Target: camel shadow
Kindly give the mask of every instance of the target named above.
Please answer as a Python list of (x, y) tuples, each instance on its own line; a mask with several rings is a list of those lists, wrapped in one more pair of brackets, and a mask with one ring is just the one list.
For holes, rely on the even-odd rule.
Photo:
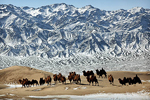
[(112, 84), (112, 86), (122, 87), (122, 85), (120, 85)]
[(90, 85), (88, 84), (80, 83), (82, 84), (78, 84), (81, 85)]

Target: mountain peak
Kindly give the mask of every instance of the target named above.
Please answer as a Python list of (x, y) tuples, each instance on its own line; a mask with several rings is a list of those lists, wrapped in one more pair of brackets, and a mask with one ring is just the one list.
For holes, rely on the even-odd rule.
[(128, 11), (132, 13), (137, 13), (138, 12), (142, 13), (146, 10), (142, 7), (135, 7), (129, 10)]
[(25, 7), (22, 7), (22, 9), (26, 10), (31, 8), (27, 6), (23, 6)]
[(84, 7), (91, 8), (95, 8), (91, 5), (88, 5)]
[(55, 4), (49, 5), (50, 7), (55, 8), (62, 6), (67, 7), (71, 6), (75, 7), (72, 5), (68, 5), (65, 3), (57, 3)]
[(81, 8), (87, 9), (91, 9), (95, 8), (91, 5), (87, 5)]

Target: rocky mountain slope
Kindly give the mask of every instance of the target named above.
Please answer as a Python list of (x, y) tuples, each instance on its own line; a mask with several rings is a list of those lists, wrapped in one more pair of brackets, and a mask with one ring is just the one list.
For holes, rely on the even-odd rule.
[(38, 8), (26, 7), (17, 7), (13, 5), (7, 5), (1, 4), (0, 7), (0, 55), (8, 57), (34, 57), (34, 56), (42, 58), (54, 58), (56, 57), (61, 58), (68, 59), (68, 57), (74, 57), (70, 59), (74, 59), (79, 58), (83, 59), (89, 56), (88, 60), (94, 58), (88, 61), (99, 61), (99, 58), (115, 57), (139, 57), (137, 56), (149, 57), (150, 45), (150, 9), (145, 9), (141, 7), (137, 7), (127, 10), (122, 9), (114, 11), (109, 11), (101, 10), (90, 5), (81, 8), (77, 8), (72, 5), (68, 5), (63, 3), (59, 4), (56, 4), (44, 6)]

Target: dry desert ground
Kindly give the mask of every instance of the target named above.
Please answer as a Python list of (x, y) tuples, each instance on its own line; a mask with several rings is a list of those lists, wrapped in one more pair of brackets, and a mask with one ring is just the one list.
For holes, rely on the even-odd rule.
[[(85, 95), (89, 94), (106, 93), (132, 93), (144, 90), (144, 91), (149, 93), (150, 91), (150, 72), (140, 72), (120, 71), (111, 71), (107, 72), (108, 76), (110, 74), (112, 74), (114, 78), (114, 85), (110, 84), (107, 78), (100, 78), (95, 74), (98, 80), (99, 84), (99, 86), (94, 84), (93, 86), (88, 84), (86, 77), (82, 75), (81, 76), (81, 84), (70, 83), (66, 76), (67, 82), (66, 80), (66, 84), (64, 84), (57, 82), (55, 85), (53, 79), (51, 85), (47, 85), (47, 84), (39, 86), (25, 87), (27, 88), (17, 87), (17, 86), (19, 83), (19, 79), (27, 78), (30, 80), (34, 79), (39, 81), (39, 79), (43, 77), (44, 78), (49, 75), (53, 78), (53, 74), (59, 74), (57, 73), (53, 73), (47, 72), (29, 67), (21, 66), (14, 66), (0, 70), (0, 99), (7, 98), (13, 98), (11, 99), (22, 98), (31, 99), (30, 96), (38, 96), (57, 95)], [(125, 77), (135, 77), (136, 73), (141, 80), (142, 80), (142, 84), (138, 84), (132, 85), (127, 84), (123, 86), (119, 83), (118, 78), (124, 79), (122, 78)], [(12, 84), (15, 86), (16, 84), (16, 87), (12, 88), (10, 88), (6, 85), (8, 84)]]

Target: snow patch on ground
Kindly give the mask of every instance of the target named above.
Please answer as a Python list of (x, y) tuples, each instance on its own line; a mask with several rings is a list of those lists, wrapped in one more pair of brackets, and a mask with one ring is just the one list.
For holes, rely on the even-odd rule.
[(150, 80), (147, 80), (147, 82), (150, 82)]
[(82, 87), (81, 86), (73, 88), (73, 90), (82, 89), (86, 89), (88, 87)]
[(57, 95), (51, 96), (53, 95), (41, 96), (28, 96), (31, 98), (42, 98), (40, 99), (44, 98), (42, 99), (47, 98), (63, 98), (61, 99), (69, 98), (71, 100), (92, 100), (90, 99), (95, 100), (100, 100), (98, 99), (108, 100), (113, 100), (111, 99), (116, 100), (132, 100), (134, 99), (139, 100), (143, 99), (141, 100), (148, 100), (150, 99), (150, 95), (149, 97), (150, 93), (149, 92), (145, 92), (144, 90), (140, 91), (136, 92), (138, 93), (114, 93), (116, 94), (110, 93), (101, 93), (86, 95), (81, 96), (73, 95)]
[(150, 82), (150, 80), (140, 80), (143, 82)]
[(15, 88), (22, 87), (22, 85), (20, 84), (4, 84), (10, 87), (6, 87), (9, 88)]
[(0, 97), (3, 96), (7, 96), (5, 94), (1, 94)]
[(66, 87), (65, 90), (68, 90), (69, 88), (70, 87)]

